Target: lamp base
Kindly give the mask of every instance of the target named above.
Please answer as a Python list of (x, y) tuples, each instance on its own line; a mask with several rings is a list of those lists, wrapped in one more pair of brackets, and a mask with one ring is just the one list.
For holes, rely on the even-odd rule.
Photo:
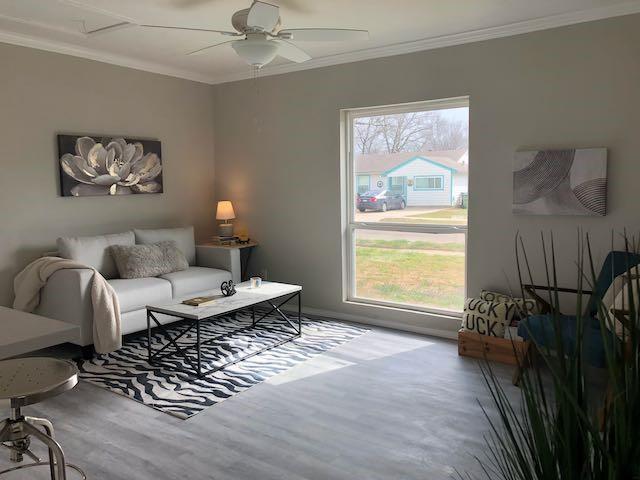
[(220, 224), (219, 227), (219, 232), (220, 236), (225, 237), (232, 237), (233, 235), (233, 224), (229, 223), (224, 223), (226, 224)]

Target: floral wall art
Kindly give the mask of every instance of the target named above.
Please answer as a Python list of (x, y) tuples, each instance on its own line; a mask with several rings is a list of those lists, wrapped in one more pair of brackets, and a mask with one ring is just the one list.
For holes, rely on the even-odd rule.
[(161, 142), (154, 140), (142, 140), (117, 137), (102, 137), (58, 135), (60, 178), (61, 192), (62, 196), (96, 196), (163, 193)]

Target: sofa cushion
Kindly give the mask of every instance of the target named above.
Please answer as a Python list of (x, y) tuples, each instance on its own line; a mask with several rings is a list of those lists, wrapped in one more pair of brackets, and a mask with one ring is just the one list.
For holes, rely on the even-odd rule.
[(174, 299), (198, 293), (209, 292), (220, 293), (220, 285), (224, 282), (230, 280), (231, 276), (230, 272), (224, 270), (202, 267), (190, 267), (186, 270), (170, 273), (161, 276), (160, 278), (167, 280), (171, 285)]
[(107, 282), (112, 286), (118, 297), (121, 313), (129, 312), (144, 308), (147, 304), (156, 303), (168, 302), (172, 300), (172, 291), (171, 284), (167, 281), (160, 278), (139, 278), (135, 279), (112, 279)]
[(155, 244), (145, 245), (114, 245), (110, 247), (121, 279), (153, 277), (189, 268), (188, 263), (184, 255), (177, 247), (174, 241), (163, 241)]
[(80, 237), (61, 237), (57, 239), (57, 245), (58, 253), (61, 257), (74, 260), (94, 268), (102, 274), (106, 279), (118, 277), (118, 272), (114, 260), (110, 251), (109, 247), (113, 245), (135, 245), (135, 237), (133, 231), (123, 232), (125, 233)]
[(188, 227), (178, 228), (150, 229), (135, 229), (135, 243), (142, 244), (153, 244), (162, 241), (175, 241), (178, 248), (182, 251), (190, 265), (195, 265), (196, 257), (194, 230), (193, 226)]

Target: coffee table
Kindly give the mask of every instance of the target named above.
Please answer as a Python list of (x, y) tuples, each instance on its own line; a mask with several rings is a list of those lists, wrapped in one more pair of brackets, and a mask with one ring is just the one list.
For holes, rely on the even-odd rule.
[(28, 353), (48, 347), (74, 340), (80, 334), (78, 325), (41, 316), (5, 307), (0, 307), (0, 326), (2, 333), (0, 337), (0, 360)]
[[(301, 336), (301, 296), (302, 286), (273, 282), (263, 282), (260, 287), (251, 288), (250, 282), (244, 282), (236, 286), (237, 293), (230, 297), (220, 297), (207, 306), (190, 306), (177, 301), (170, 304), (157, 304), (147, 305), (147, 323), (148, 361), (151, 365), (158, 364), (168, 357), (179, 355), (191, 366), (192, 370), (183, 369), (173, 364), (169, 365), (173, 369), (201, 377), (208, 375), (288, 342)], [(201, 346), (259, 327), (263, 330), (288, 334), (286, 338), (272, 342), (267, 346), (204, 371), (202, 367), (202, 359)], [(251, 308), (252, 316), (251, 324), (203, 341), (201, 337), (201, 323), (207, 321), (213, 321), (217, 318)], [(187, 321), (187, 326), (180, 331), (172, 334), (161, 322), (156, 314), (164, 314)], [(258, 324), (275, 311), (283, 321), (284, 329), (275, 330)], [(294, 321), (281, 310), (282, 305), (296, 298), (298, 303), (298, 314)], [(151, 340), (152, 327), (159, 329), (168, 341), (158, 349), (154, 351)], [(195, 328), (196, 332), (196, 341), (190, 344), (180, 345), (176, 342)], [(256, 306), (266, 305), (270, 310), (256, 319)], [(196, 354), (195, 363), (187, 354), (194, 349)]]

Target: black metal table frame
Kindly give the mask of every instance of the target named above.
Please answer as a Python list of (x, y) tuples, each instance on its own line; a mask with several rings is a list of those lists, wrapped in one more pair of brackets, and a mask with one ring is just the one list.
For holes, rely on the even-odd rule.
[[(199, 377), (203, 377), (211, 374), (300, 337), (302, 333), (301, 318), (301, 290), (294, 293), (258, 302), (254, 304), (201, 319), (186, 318), (177, 314), (173, 314), (147, 307), (147, 324), (148, 362), (152, 365), (160, 364), (164, 358), (179, 354), (192, 367), (193, 371), (171, 365), (174, 370)], [(259, 326), (263, 330), (274, 333), (286, 333), (290, 335), (286, 338), (239, 358), (234, 359), (205, 371), (202, 370), (202, 358), (201, 347), (226, 337), (230, 337), (238, 333), (254, 329)], [(208, 321), (249, 309), (250, 307), (252, 314), (252, 324), (248, 325), (203, 341), (201, 339), (201, 322)], [(172, 337), (166, 327), (155, 317), (157, 313), (179, 318), (191, 323), (176, 335)], [(275, 329), (266, 327), (258, 324), (273, 312), (277, 312), (286, 323), (285, 329)], [(151, 342), (151, 334), (152, 328), (158, 328), (169, 341), (160, 348), (154, 352)], [(297, 297), (298, 306), (297, 325), (280, 308)], [(180, 346), (177, 341), (196, 327), (196, 342), (191, 344)], [(272, 308), (256, 320), (256, 306), (266, 303)], [(195, 348), (197, 361), (195, 363), (188, 357), (188, 351)], [(287, 296), (283, 301), (276, 305), (274, 302)], [(176, 350), (167, 350), (171, 345)], [(294, 331), (289, 331), (286, 327), (290, 327)], [(152, 327), (152, 321), (155, 323), (156, 327)]]

